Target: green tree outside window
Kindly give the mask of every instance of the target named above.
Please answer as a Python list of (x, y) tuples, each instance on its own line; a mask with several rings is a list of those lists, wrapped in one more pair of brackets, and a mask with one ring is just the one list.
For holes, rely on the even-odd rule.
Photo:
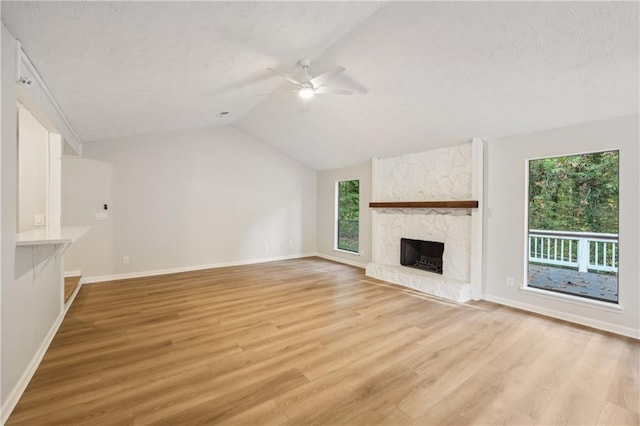
[(338, 249), (358, 253), (359, 251), (359, 180), (351, 180), (347, 181), (342, 181), (338, 182), (338, 194), (337, 231), (336, 246)]

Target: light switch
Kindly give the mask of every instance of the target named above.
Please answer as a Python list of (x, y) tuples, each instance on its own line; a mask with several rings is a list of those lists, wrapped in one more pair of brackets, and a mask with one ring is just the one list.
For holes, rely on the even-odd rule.
[(37, 226), (43, 226), (45, 225), (44, 220), (44, 215), (42, 214), (35, 214), (34, 217), (34, 225)]

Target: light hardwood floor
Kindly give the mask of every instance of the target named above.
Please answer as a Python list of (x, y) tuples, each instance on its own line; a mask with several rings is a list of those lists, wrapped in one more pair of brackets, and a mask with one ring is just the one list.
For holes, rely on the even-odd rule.
[(384, 425), (499, 424), (638, 424), (640, 407), (639, 382), (640, 342), (483, 302), (464, 306), (436, 300), (368, 278), (359, 269), (315, 258), (293, 260), (83, 286), (34, 377), (7, 424), (230, 424), (323, 424)]

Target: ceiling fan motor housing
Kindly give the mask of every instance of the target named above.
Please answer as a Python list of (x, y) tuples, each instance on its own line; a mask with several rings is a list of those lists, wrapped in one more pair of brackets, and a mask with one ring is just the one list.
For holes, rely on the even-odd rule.
[(312, 61), (308, 58), (303, 58), (298, 61), (297, 60), (297, 64), (303, 68), (307, 68), (310, 66), (311, 62)]

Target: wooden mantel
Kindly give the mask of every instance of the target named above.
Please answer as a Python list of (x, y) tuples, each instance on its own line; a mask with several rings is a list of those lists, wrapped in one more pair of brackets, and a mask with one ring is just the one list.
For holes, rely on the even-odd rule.
[(478, 200), (450, 200), (448, 201), (411, 201), (389, 202), (369, 202), (369, 208), (444, 208), (448, 209), (463, 208), (478, 208)]

